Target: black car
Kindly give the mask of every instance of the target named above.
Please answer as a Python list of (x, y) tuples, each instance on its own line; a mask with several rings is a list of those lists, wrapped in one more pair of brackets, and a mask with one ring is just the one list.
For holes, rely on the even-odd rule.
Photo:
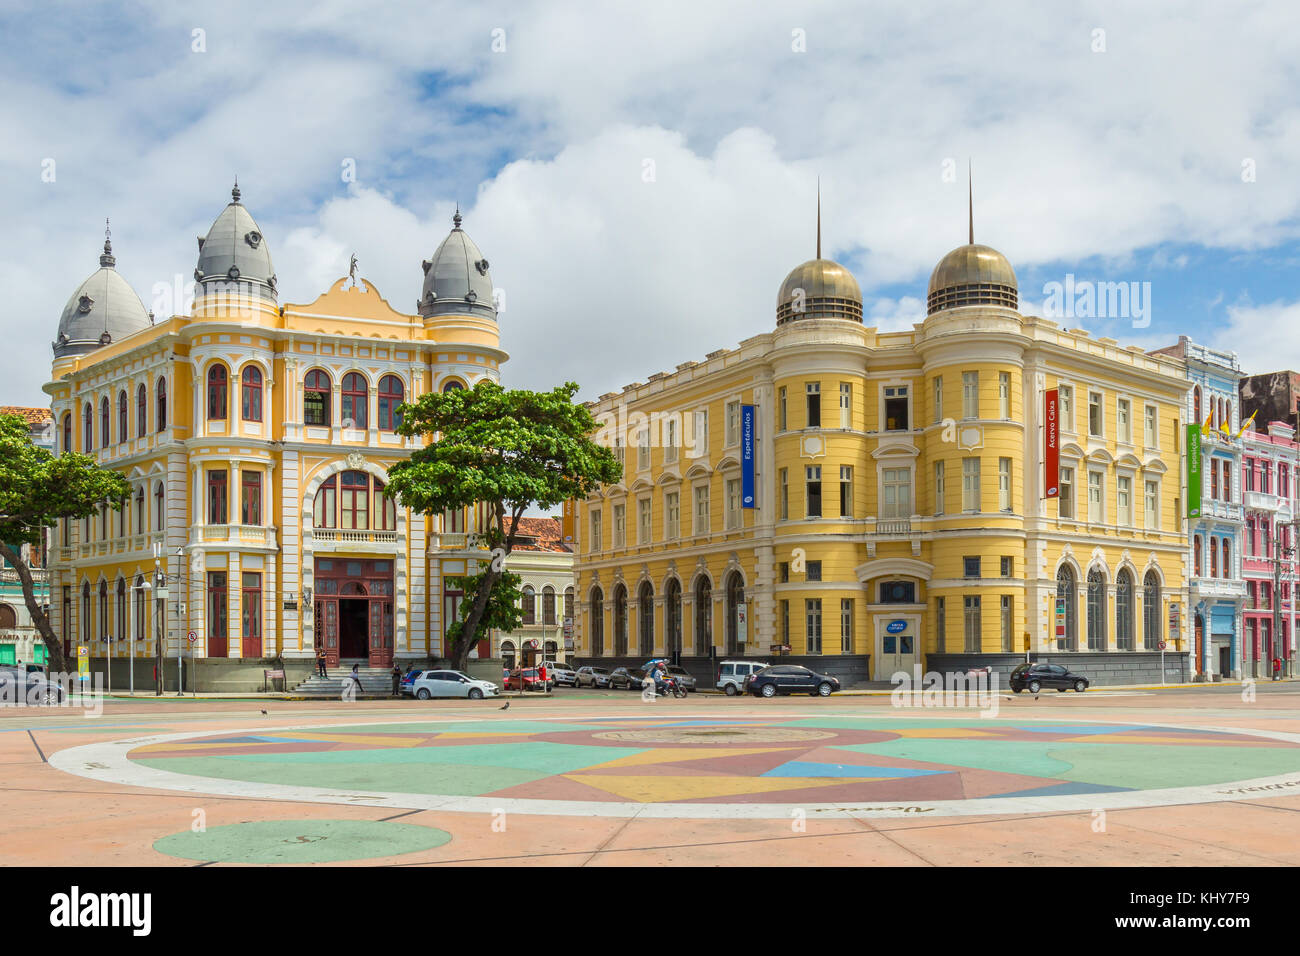
[(802, 666), (794, 665), (774, 665), (765, 668), (747, 678), (744, 689), (749, 693), (768, 698), (781, 694), (805, 693), (815, 696), (829, 696), (840, 689), (840, 681), (833, 676), (820, 674)]
[(619, 667), (612, 671), (609, 676), (608, 686), (612, 689), (626, 689), (641, 690), (645, 673), (643, 669), (639, 668), (630, 669), (626, 667)]
[(19, 665), (0, 666), (0, 703), (21, 705), (28, 704), (57, 704), (62, 702), (66, 695), (64, 689), (57, 683), (49, 679), (41, 668), (26, 667)]
[(1042, 663), (1025, 663), (1018, 666), (1012, 671), (1009, 681), (1012, 692), (1019, 693), (1024, 690), (1037, 694), (1040, 689), (1056, 689), (1060, 692), (1065, 692), (1072, 688), (1078, 692), (1084, 692), (1090, 685), (1089, 679), (1073, 672), (1061, 665)]

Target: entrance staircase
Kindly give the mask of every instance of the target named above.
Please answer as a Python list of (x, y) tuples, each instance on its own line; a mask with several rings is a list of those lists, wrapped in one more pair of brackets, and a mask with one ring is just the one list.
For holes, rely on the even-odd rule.
[(358, 673), (362, 686), (356, 693), (357, 699), (374, 698), (392, 699), (392, 679), (391, 668), (371, 667), (366, 663), (347, 660), (336, 666), (327, 666), (328, 679), (322, 678), (315, 671), (308, 680), (297, 685), (292, 692), (293, 696), (322, 699), (341, 699), (346, 685), (351, 684), (351, 668), (354, 663), (359, 663)]

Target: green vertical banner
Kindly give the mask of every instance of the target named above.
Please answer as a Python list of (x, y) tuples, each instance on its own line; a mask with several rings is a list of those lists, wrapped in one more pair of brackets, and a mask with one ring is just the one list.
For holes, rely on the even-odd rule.
[(1187, 467), (1188, 483), (1187, 496), (1188, 518), (1198, 518), (1201, 514), (1202, 492), (1203, 479), (1202, 475), (1201, 428), (1199, 424), (1188, 424), (1187, 429)]

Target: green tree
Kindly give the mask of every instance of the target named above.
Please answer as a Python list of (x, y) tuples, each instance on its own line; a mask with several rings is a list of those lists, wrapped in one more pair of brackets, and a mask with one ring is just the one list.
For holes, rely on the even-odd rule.
[(130, 490), (128, 481), (118, 473), (100, 468), (94, 457), (68, 452), (56, 456), (32, 443), (28, 423), (18, 415), (0, 416), (0, 554), (20, 577), (26, 607), (47, 648), (52, 673), (66, 670), (61, 641), (57, 639), (44, 608), (38, 603), (31, 568), (22, 553), (22, 544), (38, 545), (42, 529), (54, 526), (58, 519), (77, 519), (92, 516), (104, 505), (120, 511)]
[[(479, 620), (478, 629), (482, 631), (498, 630), (510, 633), (521, 624), (523, 615), (519, 602), (520, 587), (522, 580), (519, 575), (506, 571), (500, 575), (491, 589), (486, 607)], [(477, 594), (486, 571), (476, 574), (446, 578), (448, 585), (467, 594)], [(449, 624), (447, 634), (449, 646), (457, 641), (464, 627), (464, 623), (472, 609), (472, 602), (461, 602), (458, 620)]]
[(566, 501), (584, 498), (601, 485), (621, 479), (621, 467), (612, 451), (591, 440), (597, 424), (586, 407), (572, 402), (579, 386), (571, 382), (547, 392), (508, 390), (487, 379), (468, 389), (426, 393), (417, 402), (401, 406), (401, 434), (426, 437), (430, 442), (390, 469), (386, 492), (406, 507), (429, 516), (484, 503), (487, 521), (479, 536), (490, 552), (485, 569), (473, 576), (476, 584), (470, 606), (446, 651), (454, 666), (464, 669), (471, 648), (489, 624), (485, 617), (518, 535), (519, 519), (530, 505), (549, 511)]

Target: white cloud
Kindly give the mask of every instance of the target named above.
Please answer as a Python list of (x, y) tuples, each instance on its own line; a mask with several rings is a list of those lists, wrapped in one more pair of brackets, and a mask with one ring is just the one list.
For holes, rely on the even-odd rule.
[(1284, 370), (1300, 370), (1300, 302), (1287, 302), (1278, 300), (1268, 304), (1238, 303), (1227, 307), (1227, 325), (1216, 334), (1210, 344), (1217, 349), (1237, 352), (1241, 366), (1251, 375)]

